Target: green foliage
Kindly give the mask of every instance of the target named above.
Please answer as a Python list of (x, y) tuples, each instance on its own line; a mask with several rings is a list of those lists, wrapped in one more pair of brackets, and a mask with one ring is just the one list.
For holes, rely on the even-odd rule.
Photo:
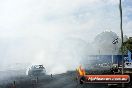
[(132, 38), (129, 38), (128, 40), (124, 42), (120, 49), (120, 53), (121, 51), (122, 53), (121, 48), (123, 48), (123, 54), (127, 54), (127, 52), (129, 49), (132, 53)]

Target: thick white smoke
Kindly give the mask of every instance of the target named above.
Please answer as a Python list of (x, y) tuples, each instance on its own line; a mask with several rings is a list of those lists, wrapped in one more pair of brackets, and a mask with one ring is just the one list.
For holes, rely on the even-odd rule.
[[(58, 0), (20, 0), (22, 1), (14, 0), (9, 0), (7, 1), (0, 1), (0, 62), (1, 60), (0, 66), (0, 70), (10, 69), (10, 66), (15, 66), (11, 68), (20, 68), (15, 65), (16, 63), (25, 64), (27, 65), (22, 65), (22, 68), (26, 68), (28, 63), (29, 65), (34, 64), (43, 64), (46, 68), (48, 73), (59, 73), (75, 69), (78, 65), (81, 59), (85, 58), (87, 54), (93, 53), (91, 48), (93, 48), (89, 42), (93, 41), (94, 37), (99, 33), (108, 28), (118, 34), (120, 33), (118, 22), (119, 24), (118, 2), (114, 0)], [(130, 28), (125, 27), (128, 29)]]

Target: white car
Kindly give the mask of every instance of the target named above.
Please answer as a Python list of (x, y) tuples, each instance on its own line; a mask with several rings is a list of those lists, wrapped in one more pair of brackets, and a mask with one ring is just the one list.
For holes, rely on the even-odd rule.
[(43, 65), (34, 65), (30, 67), (27, 71), (27, 75), (30, 76), (39, 76), (47, 74), (46, 73), (46, 71)]

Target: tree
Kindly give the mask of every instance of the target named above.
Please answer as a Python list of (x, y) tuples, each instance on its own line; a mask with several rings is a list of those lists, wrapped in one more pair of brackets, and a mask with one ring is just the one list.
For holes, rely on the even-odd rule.
[(121, 52), (121, 48), (123, 48), (123, 54), (127, 54), (127, 53), (129, 49), (132, 53), (132, 37), (131, 37), (124, 42), (123, 43), (123, 44), (120, 49), (120, 54)]

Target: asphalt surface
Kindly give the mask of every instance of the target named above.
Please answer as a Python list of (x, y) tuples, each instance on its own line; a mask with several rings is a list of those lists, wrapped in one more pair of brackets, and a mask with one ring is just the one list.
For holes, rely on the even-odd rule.
[[(50, 75), (41, 76), (37, 77), (30, 77), (23, 75), (21, 75), (13, 76), (9, 78), (9, 77), (0, 81), (0, 88), (116, 88), (114, 87), (108, 87), (108, 84), (82, 84), (84, 85), (79, 84), (76, 78), (76, 72), (74, 71), (68, 71), (70, 72), (55, 75), (54, 74), (52, 78)], [(129, 87), (125, 87), (127, 88), (131, 88), (132, 87), (130, 84)], [(12, 86), (15, 84), (15, 87)], [(118, 88), (120, 88), (119, 86)]]

